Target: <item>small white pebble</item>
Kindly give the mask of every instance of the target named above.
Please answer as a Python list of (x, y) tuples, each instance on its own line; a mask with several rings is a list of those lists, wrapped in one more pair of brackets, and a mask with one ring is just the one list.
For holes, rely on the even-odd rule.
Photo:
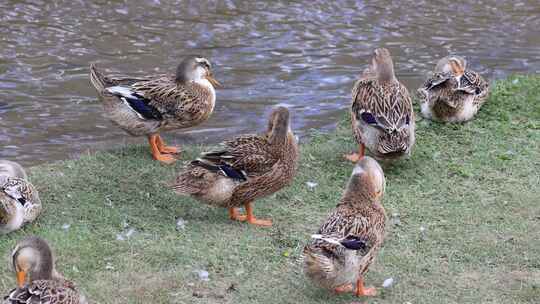
[(128, 239), (129, 238), (137, 231), (133, 228), (130, 228), (126, 233), (125, 231), (125, 235)]
[(180, 218), (178, 218), (176, 222), (176, 229), (177, 231), (184, 230), (185, 228), (186, 221), (184, 219)]
[(196, 273), (201, 281), (209, 281), (209, 273), (205, 270), (195, 270), (194, 273)]
[(312, 190), (319, 185), (317, 184), (319, 183), (309, 181), (307, 182), (306, 183), (307, 187), (311, 190)]
[(420, 232), (423, 233), (426, 231), (426, 228), (423, 226), (420, 227)]
[(392, 286), (394, 282), (394, 280), (392, 277), (387, 279), (383, 282), (382, 287), (384, 288), (388, 288)]
[(66, 223), (67, 224), (64, 224), (62, 225), (62, 229), (67, 230), (69, 229), (71, 225)]
[(116, 268), (109, 262), (108, 262), (105, 267), (106, 270), (113, 270)]

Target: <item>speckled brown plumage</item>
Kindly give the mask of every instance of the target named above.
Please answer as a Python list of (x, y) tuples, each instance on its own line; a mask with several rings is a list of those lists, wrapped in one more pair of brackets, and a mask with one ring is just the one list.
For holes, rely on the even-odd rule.
[(306, 275), (319, 286), (329, 289), (334, 289), (346, 285), (352, 284), (362, 277), (368, 270), (382, 244), (384, 239), (386, 216), (381, 201), (385, 183), (382, 170), (375, 160), (365, 156), (356, 166), (350, 179), (347, 188), (335, 210), (330, 214), (317, 233), (326, 239), (342, 240), (352, 236), (363, 241), (365, 246), (358, 250), (351, 250), (341, 245), (329, 242), (323, 239), (313, 239), (304, 249), (304, 265)]
[(32, 184), (28, 180), (23, 168), (16, 163), (3, 160), (0, 160), (0, 187), (0, 233), (8, 233), (20, 228), (25, 224), (33, 221), (41, 214), (42, 206), (38, 192)]
[[(91, 68), (93, 83), (104, 102), (106, 113), (115, 123), (127, 132), (133, 135), (148, 135), (159, 131), (192, 127), (206, 121), (212, 113), (215, 105), (209, 90), (194, 82), (180, 84), (175, 81), (174, 75), (161, 74), (139, 78), (116, 76), (106, 76), (100, 73), (93, 64)], [(134, 91), (148, 99), (150, 105), (161, 113), (162, 119), (142, 119), (134, 115), (116, 115), (110, 111), (120, 111), (121, 103), (118, 97), (103, 89), (107, 87), (112, 87), (119, 85), (129, 86)]]
[(5, 299), (5, 304), (82, 304), (87, 302), (81, 301), (81, 296), (72, 283), (67, 281), (47, 280), (37, 280), (22, 288), (13, 289)]
[(207, 120), (214, 110), (216, 97), (214, 85), (220, 85), (212, 76), (210, 61), (200, 56), (187, 56), (178, 66), (175, 75), (167, 75), (163, 74), (137, 78), (118, 76), (108, 76), (98, 71), (95, 65), (90, 65), (90, 79), (92, 84), (96, 89), (104, 107), (107, 116), (112, 122), (131, 135), (136, 136), (147, 135), (153, 158), (167, 164), (172, 163), (177, 159), (170, 154), (178, 154), (181, 150), (166, 145), (158, 133), (165, 130), (179, 129), (193, 127)]
[(399, 82), (394, 75), (393, 64), (390, 54), (386, 49), (376, 49), (372, 65), (365, 71), (353, 87), (352, 92), (351, 115), (353, 135), (358, 144), (363, 145), (377, 158), (384, 159), (397, 157), (410, 154), (413, 145), (415, 141), (415, 128), (414, 115), (411, 98), (406, 87)]
[[(422, 115), (429, 119), (446, 122), (457, 122), (466, 121), (472, 119), (479, 109), (486, 102), (489, 89), (489, 85), (478, 73), (466, 68), (466, 61), (462, 57), (456, 56), (449, 56), (440, 60), (432, 76), (427, 79), (424, 83), (417, 91), (420, 101)], [(454, 67), (448, 62), (454, 61)]]
[[(298, 147), (295, 137), (289, 127), (289, 111), (285, 108), (279, 107), (271, 114), (269, 129), (262, 135), (243, 135), (223, 142), (223, 149), (202, 154), (200, 161), (217, 170), (211, 170), (202, 167), (196, 163), (188, 166), (177, 178), (173, 188), (178, 194), (189, 195), (205, 203), (226, 208), (238, 207), (257, 199), (273, 194), (291, 183), (297, 171), (298, 153)], [(245, 180), (229, 176), (223, 171), (219, 167), (234, 171), (240, 176), (245, 176)]]

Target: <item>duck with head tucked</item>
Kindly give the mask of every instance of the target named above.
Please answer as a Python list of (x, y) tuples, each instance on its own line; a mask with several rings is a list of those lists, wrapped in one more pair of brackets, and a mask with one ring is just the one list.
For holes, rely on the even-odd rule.
[[(296, 139), (290, 128), (289, 110), (284, 107), (277, 107), (271, 114), (266, 132), (260, 135), (243, 135), (224, 142), (222, 150), (204, 153), (196, 160), (192, 162), (183, 172), (179, 174), (173, 186), (174, 191), (181, 195), (188, 195), (200, 201), (211, 205), (228, 208), (230, 219), (244, 221), (254, 225), (265, 226), (271, 226), (273, 221), (258, 219), (253, 215), (253, 204), (254, 200), (273, 194), (291, 183), (297, 171), (298, 156), (298, 147)], [(246, 215), (241, 215), (237, 208), (244, 206)]]
[(85, 298), (77, 289), (73, 283), (65, 279), (62, 275), (58, 273), (55, 267), (55, 260), (51, 249), (44, 239), (34, 236), (30, 236), (19, 242), (15, 247), (12, 253), (12, 265), (16, 274), (17, 282), (18, 287), (12, 290), (4, 299), (4, 304), (21, 304), (25, 303), (38, 304), (86, 304), (87, 302)]
[(376, 159), (388, 160), (410, 155), (413, 146), (415, 142), (415, 118), (411, 98), (406, 87), (398, 81), (395, 75), (392, 58), (387, 49), (381, 48), (374, 51), (372, 63), (364, 72), (353, 88), (352, 93), (351, 115), (353, 135), (359, 146), (358, 152), (345, 156), (352, 162), (358, 161), (365, 153), (366, 147)]
[(8, 233), (19, 229), (24, 225), (35, 220), (41, 212), (42, 206), (38, 192), (30, 182), (24, 169), (18, 164), (14, 162), (6, 160), (0, 160), (0, 234)]
[(474, 117), (487, 98), (489, 90), (489, 84), (477, 73), (467, 68), (467, 62), (463, 57), (452, 55), (441, 59), (437, 64), (433, 75), (427, 79), (417, 92), (420, 99), (421, 110), (422, 116), (432, 120), (446, 122), (462, 122), (470, 120)]
[(379, 164), (373, 159), (366, 156), (357, 163), (350, 178), (346, 189), (339, 203), (320, 228), (316, 234), (312, 236), (313, 240), (304, 249), (304, 272), (316, 285), (339, 293), (346, 292), (353, 292), (358, 296), (373, 296), (377, 294), (375, 288), (365, 288), (364, 283), (364, 276), (367, 272), (370, 265), (374, 260), (383, 242), (385, 231), (386, 214), (381, 202), (385, 187), (385, 179), (383, 171)]
[(158, 132), (193, 127), (207, 120), (213, 112), (216, 98), (215, 89), (219, 84), (214, 78), (209, 60), (200, 56), (188, 56), (178, 65), (175, 75), (156, 75), (144, 77), (122, 77), (106, 76), (99, 71), (95, 65), (90, 66), (90, 76), (91, 82), (96, 89), (103, 103), (106, 114), (112, 122), (131, 135), (136, 136), (147, 136), (153, 158), (161, 162), (169, 164), (175, 161), (173, 154), (180, 152), (176, 147), (166, 146)]

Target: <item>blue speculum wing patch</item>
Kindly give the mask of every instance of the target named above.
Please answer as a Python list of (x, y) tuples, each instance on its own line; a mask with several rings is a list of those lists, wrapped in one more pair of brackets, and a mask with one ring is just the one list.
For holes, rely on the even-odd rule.
[(377, 120), (376, 119), (371, 113), (367, 112), (364, 112), (360, 114), (360, 115), (363, 121), (368, 124), (373, 124), (371, 125), (377, 124)]
[(350, 250), (358, 250), (365, 249), (367, 245), (365, 241), (357, 237), (353, 236), (350, 236), (340, 242), (344, 247)]
[(143, 96), (139, 97), (139, 95), (132, 95), (135, 97), (124, 97), (124, 98), (134, 110), (140, 114), (146, 119), (151, 119), (162, 120), (163, 118), (160, 112), (154, 107), (148, 104), (147, 100), (142, 97)]

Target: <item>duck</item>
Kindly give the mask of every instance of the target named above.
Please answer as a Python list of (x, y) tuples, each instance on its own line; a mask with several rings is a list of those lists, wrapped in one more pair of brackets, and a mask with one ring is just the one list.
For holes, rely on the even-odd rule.
[(147, 136), (153, 158), (165, 164), (171, 164), (176, 161), (175, 154), (179, 154), (179, 148), (166, 145), (159, 133), (163, 131), (188, 128), (196, 126), (207, 120), (211, 115), (215, 107), (216, 95), (215, 88), (221, 84), (214, 78), (210, 61), (202, 56), (188, 56), (179, 63), (173, 76), (165, 74), (142, 77), (128, 77), (108, 76), (99, 71), (95, 64), (90, 65), (90, 81), (97, 91), (107, 116), (113, 123), (132, 136)]
[(364, 156), (355, 166), (346, 188), (340, 201), (321, 226), (310, 242), (303, 249), (304, 273), (314, 284), (322, 288), (332, 290), (338, 293), (353, 293), (357, 296), (374, 296), (378, 293), (375, 288), (364, 286), (364, 277), (377, 255), (383, 243), (385, 234), (386, 213), (381, 201), (385, 191), (385, 179), (383, 170), (376, 160), (368, 156)]
[(481, 107), (486, 102), (489, 91), (489, 84), (476, 72), (467, 68), (467, 62), (465, 58), (457, 55), (450, 55), (439, 60), (435, 67), (433, 74), (429, 77), (417, 91), (420, 101), (421, 113), (423, 117), (432, 120), (442, 122), (465, 122), (473, 119)]
[(74, 283), (64, 278), (55, 268), (55, 258), (51, 249), (46, 240), (36, 236), (29, 236), (17, 243), (11, 254), (13, 268), (16, 274), (17, 287), (10, 291), (4, 299), (4, 304), (21, 304), (25, 303), (40, 304), (86, 304), (88, 303), (84, 295), (80, 293)]
[(38, 217), (42, 210), (42, 206), (39, 194), (35, 187), (28, 181), (28, 177), (23, 167), (18, 163), (7, 160), (0, 160), (0, 234), (6, 234), (19, 229), (26, 224), (32, 222)]
[[(179, 174), (171, 187), (177, 194), (191, 197), (203, 203), (218, 207), (228, 208), (230, 219), (247, 223), (258, 226), (267, 227), (272, 225), (272, 219), (257, 219), (253, 212), (253, 201), (268, 196), (291, 184), (298, 169), (299, 150), (296, 138), (291, 129), (289, 110), (285, 107), (277, 107), (270, 115), (267, 130), (261, 134), (253, 134), (241, 135), (223, 142), (221, 149), (203, 153), (188, 165), (186, 169)], [(239, 207), (245, 207), (245, 214), (240, 214)]]
[(374, 158), (381, 160), (393, 160), (410, 155), (415, 141), (415, 119), (411, 97), (407, 88), (395, 77), (393, 62), (390, 52), (384, 48), (377, 48), (374, 52), (370, 66), (366, 69), (355, 83), (352, 90), (352, 100), (350, 110), (353, 134), (355, 140), (359, 147), (358, 152), (345, 155), (348, 160), (356, 162), (364, 156), (366, 147)]

